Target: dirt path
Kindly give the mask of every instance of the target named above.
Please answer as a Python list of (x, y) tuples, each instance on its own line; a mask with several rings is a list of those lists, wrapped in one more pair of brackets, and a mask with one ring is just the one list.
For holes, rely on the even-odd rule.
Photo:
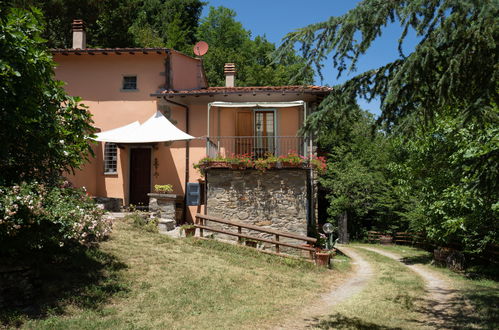
[(403, 262), (403, 258), (399, 255), (375, 248), (365, 247), (358, 247), (360, 248), (374, 252), (403, 263), (409, 268), (423, 278), (426, 283), (426, 289), (428, 293), (426, 297), (422, 297), (423, 303), (420, 312), (427, 316), (423, 325), (428, 327), (443, 328), (454, 328), (454, 322), (464, 314), (470, 311), (470, 306), (466, 304), (454, 288), (440, 275), (430, 270), (423, 265), (413, 264), (407, 264)]
[(346, 280), (339, 284), (334, 285), (327, 293), (320, 297), (315, 305), (306, 307), (295, 315), (287, 319), (285, 323), (279, 325), (272, 329), (300, 329), (307, 328), (313, 324), (316, 324), (320, 317), (330, 314), (333, 306), (349, 298), (362, 291), (374, 274), (369, 263), (356, 252), (352, 249), (341, 245), (337, 249), (352, 259), (352, 264), (355, 266), (354, 271)]

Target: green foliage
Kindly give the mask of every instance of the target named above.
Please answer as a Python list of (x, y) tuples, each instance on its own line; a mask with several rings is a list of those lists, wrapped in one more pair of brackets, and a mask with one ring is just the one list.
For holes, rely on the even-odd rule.
[[(462, 247), (468, 253), (480, 253), (487, 244), (497, 243), (498, 144), (497, 139), (498, 70), (499, 8), (496, 0), (410, 0), (394, 1), (364, 0), (355, 8), (345, 14), (304, 28), (288, 34), (277, 53), (278, 58), (299, 44), (308, 64), (314, 64), (319, 71), (328, 54), (332, 54), (333, 66), (340, 75), (346, 71), (355, 71), (357, 63), (389, 23), (398, 22), (403, 27), (398, 44), (399, 58), (376, 69), (361, 73), (336, 87), (307, 122), (307, 129), (326, 137), (332, 137), (330, 131), (342, 133), (349, 128), (348, 122), (355, 113), (357, 98), (380, 98), (382, 114), (378, 121), (394, 132), (387, 162), (368, 162), (373, 149), (379, 157), (387, 153), (376, 145), (353, 152), (349, 143), (350, 136), (338, 134), (338, 142), (344, 139), (345, 150), (340, 150), (334, 145), (332, 162), (337, 162), (327, 183), (332, 194), (330, 211), (333, 216), (349, 205), (365, 220), (372, 211), (385, 214), (383, 224), (392, 223), (388, 219), (395, 215), (409, 222), (413, 229), (426, 232), (429, 239), (436, 244), (453, 244)], [(411, 54), (402, 53), (403, 43), (409, 30), (413, 30), (421, 38)]]
[(429, 128), (416, 130), (414, 138), (407, 140), (399, 139), (397, 147), (405, 155), (404, 160), (396, 163), (399, 177), (410, 184), (405, 186), (409, 194), (415, 196), (415, 201), (406, 214), (415, 230), (425, 232), (430, 239), (440, 245), (458, 245), (468, 253), (480, 253), (490, 244), (496, 244), (499, 240), (499, 170), (499, 123), (498, 119), (499, 112), (496, 106), (493, 110), (496, 119), (483, 124), (472, 121), (462, 124), (462, 118), (453, 111), (443, 114), (436, 115), (433, 125)]
[[(380, 120), (389, 123), (395, 123), (403, 116), (417, 112), (428, 118), (445, 107), (459, 107), (466, 115), (484, 119), (483, 113), (497, 102), (498, 60), (497, 42), (499, 35), (498, 6), (496, 0), (412, 0), (394, 1), (364, 0), (356, 7), (342, 16), (332, 17), (327, 21), (311, 25), (288, 34), (278, 53), (280, 58), (299, 43), (304, 56), (310, 64), (315, 64), (319, 71), (327, 54), (332, 53), (334, 67), (340, 76), (345, 70), (354, 71), (357, 63), (376, 39), (383, 34), (383, 26), (396, 21), (404, 28), (398, 44), (400, 58), (379, 68), (362, 73), (338, 86), (311, 121), (311, 127), (332, 111), (342, 110), (355, 105), (357, 96), (369, 99), (380, 97), (382, 113)], [(412, 29), (421, 38), (413, 53), (405, 55), (401, 50), (407, 32)]]
[(0, 250), (3, 255), (7, 255), (56, 246), (63, 246), (69, 244), (87, 245), (105, 239), (111, 230), (111, 222), (102, 218), (103, 211), (97, 208), (96, 204), (86, 196), (83, 190), (66, 187), (52, 187), (35, 183), (21, 183), (23, 184), (7, 187), (0, 187)]
[(150, 217), (149, 213), (138, 211), (137, 210), (128, 215), (124, 218), (127, 220), (131, 221), (134, 227), (143, 230), (148, 231), (146, 232), (157, 233), (158, 231), (158, 227), (159, 219), (154, 217)]
[(195, 35), (199, 19), (204, 3), (198, 0), (148, 0), (146, 1), (130, 1), (124, 6), (131, 7), (135, 6), (137, 10), (132, 19), (133, 23), (128, 31), (133, 37), (134, 42), (137, 46), (146, 47), (166, 47), (175, 49), (184, 52), (192, 52), (192, 45), (196, 42)]
[(77, 168), (86, 160), (87, 154), (92, 152), (88, 138), (94, 131), (90, 113), (79, 103), (79, 99), (67, 96), (60, 82), (53, 80), (53, 70), (54, 64), (40, 36), (41, 30), (39, 22), (40, 14), (37, 10), (33, 14), (19, 10), (13, 10), (1, 15), (0, 23), (0, 121), (2, 128), (0, 132), (0, 185), (10, 185), (24, 181), (38, 180), (40, 182), (57, 179), (61, 172)]
[(171, 184), (167, 184), (165, 185), (156, 185), (154, 186), (154, 190), (159, 193), (169, 193), (173, 191), (173, 186)]
[[(350, 237), (355, 238), (362, 237), (364, 228), (374, 227), (382, 230), (395, 229), (404, 230), (408, 227), (404, 220), (397, 213), (405, 203), (402, 195), (398, 194), (390, 172), (387, 167), (391, 156), (391, 148), (389, 139), (381, 132), (373, 130), (374, 120), (370, 114), (357, 108), (348, 114), (348, 120), (341, 116), (321, 122), (323, 134), (319, 138), (320, 149), (329, 156), (326, 173), (318, 179), (329, 202), (328, 213), (333, 222), (342, 214), (346, 212), (348, 218)], [(340, 130), (331, 130), (326, 127), (339, 124)]]
[(46, 19), (47, 25), (43, 35), (47, 40), (47, 46), (57, 48), (70, 48), (72, 44), (71, 25), (73, 19), (83, 18), (87, 26), (87, 44), (92, 47), (171, 47), (181, 51), (187, 51), (195, 41), (194, 35), (204, 3), (198, 0), (108, 0), (104, 1), (86, 0), (69, 0), (64, 1), (56, 0), (13, 0), (13, 5), (24, 8), (32, 6), (40, 8)]
[(0, 24), (0, 121), (3, 128), (0, 133), (2, 144), (0, 148), (0, 236), (1, 254), (14, 254), (47, 247), (69, 244), (89, 244), (105, 237), (110, 229), (110, 224), (101, 219), (102, 213), (81, 191), (58, 187), (61, 174), (81, 166), (90, 152), (89, 137), (94, 132), (90, 115), (77, 99), (66, 95), (60, 82), (53, 80), (53, 62), (40, 36), (40, 14), (36, 9), (31, 13), (18, 9), (8, 10), (1, 7)]
[[(213, 86), (225, 86), (224, 63), (236, 63), (237, 77), (236, 81), (238, 86), (288, 85), (310, 84), (313, 80), (313, 72), (305, 63), (304, 59), (296, 55), (294, 50), (287, 51), (279, 61), (273, 61), (270, 55), (275, 51), (275, 45), (267, 40), (264, 36), (257, 36), (252, 40), (250, 31), (246, 30), (235, 18), (237, 14), (232, 10), (221, 6), (217, 8), (211, 7), (207, 16), (201, 20), (196, 36), (200, 40), (206, 41), (210, 47), (209, 51), (204, 57), (204, 65), (209, 83)], [(305, 73), (299, 75), (300, 71)]]

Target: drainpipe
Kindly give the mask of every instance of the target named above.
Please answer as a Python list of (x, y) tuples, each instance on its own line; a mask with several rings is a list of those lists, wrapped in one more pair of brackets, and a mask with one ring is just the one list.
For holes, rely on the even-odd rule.
[[(184, 204), (184, 208), (182, 217), (183, 223), (186, 223), (187, 213), (187, 204), (186, 206), (187, 198), (187, 183), (189, 182), (190, 170), (189, 172), (190, 154), (190, 142), (191, 141), (187, 140), (185, 141), (186, 145), (186, 149), (185, 172), (185, 183)], [(162, 97), (166, 102), (177, 106), (182, 107), (185, 109), (185, 113), (186, 131), (185, 133), (189, 134), (189, 107), (186, 105), (179, 103), (166, 99), (166, 97)]]
[[(207, 138), (206, 143), (206, 149), (207, 153), (209, 152), (210, 148), (209, 140), (210, 136), (210, 115), (211, 111), (212, 103), (208, 103), (207, 116), (207, 135), (206, 133)], [(211, 156), (209, 155), (207, 154), (207, 156)]]

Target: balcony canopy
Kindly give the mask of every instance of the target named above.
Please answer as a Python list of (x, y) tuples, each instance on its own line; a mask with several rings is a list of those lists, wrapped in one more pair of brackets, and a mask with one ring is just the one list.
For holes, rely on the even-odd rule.
[(305, 102), (300, 100), (301, 101), (278, 102), (224, 102), (220, 101), (212, 102), (209, 105), (213, 107), (235, 107), (240, 108), (240, 107), (263, 108), (281, 108), (286, 107), (303, 106)]
[(184, 132), (171, 123), (161, 112), (157, 111), (155, 114), (142, 124), (137, 121), (127, 125), (99, 133), (95, 134), (97, 135), (96, 141), (118, 143), (143, 143), (164, 142), (186, 140), (194, 139), (194, 137)]

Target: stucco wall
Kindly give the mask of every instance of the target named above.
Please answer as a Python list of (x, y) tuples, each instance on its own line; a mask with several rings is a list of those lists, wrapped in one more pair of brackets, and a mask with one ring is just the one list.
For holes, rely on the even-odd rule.
[[(279, 169), (262, 172), (255, 170), (245, 170), (241, 171), (224, 169), (210, 169), (207, 175), (207, 214), (229, 220), (238, 221), (267, 228), (291, 232), (307, 236), (307, 199), (306, 170), (300, 169)], [(219, 226), (214, 223), (210, 223), (209, 226)], [(261, 238), (269, 235), (260, 234)], [(293, 239), (294, 244), (299, 243)]]

